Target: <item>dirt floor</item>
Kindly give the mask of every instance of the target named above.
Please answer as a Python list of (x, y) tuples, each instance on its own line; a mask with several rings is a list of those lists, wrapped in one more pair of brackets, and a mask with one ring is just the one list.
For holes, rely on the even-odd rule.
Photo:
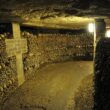
[(76, 90), (78, 86), (81, 79), (87, 75), (93, 73), (93, 62), (89, 61), (77, 61), (75, 62), (69, 62), (53, 64), (48, 65), (45, 67), (39, 70), (36, 70), (36, 74), (29, 80), (27, 81), (12, 94), (8, 100), (4, 103), (3, 110), (73, 110), (74, 100), (73, 102), (74, 93)]

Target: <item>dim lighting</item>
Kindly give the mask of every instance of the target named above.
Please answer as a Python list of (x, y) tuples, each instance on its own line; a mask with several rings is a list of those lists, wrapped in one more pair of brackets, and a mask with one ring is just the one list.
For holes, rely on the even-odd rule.
[(107, 30), (106, 35), (106, 37), (110, 38), (110, 30)]
[(88, 27), (89, 32), (94, 32), (94, 27), (95, 29), (94, 23), (90, 23), (89, 22)]

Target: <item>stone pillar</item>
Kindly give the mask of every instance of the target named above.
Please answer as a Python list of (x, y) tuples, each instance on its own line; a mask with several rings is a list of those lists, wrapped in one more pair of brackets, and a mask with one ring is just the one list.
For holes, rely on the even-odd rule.
[(110, 108), (110, 86), (109, 88), (110, 80), (110, 50), (109, 52), (110, 48), (110, 38), (105, 38), (106, 25), (104, 21), (104, 20), (100, 19), (102, 20), (96, 20), (96, 32), (97, 38), (96, 42), (97, 40), (96, 53), (95, 57), (94, 70), (94, 105), (93, 110), (109, 110)]
[(95, 23), (96, 35), (96, 41), (98, 42), (100, 38), (105, 37), (106, 28), (106, 24), (104, 20), (105, 19), (95, 19)]
[(93, 58), (95, 61), (96, 48), (97, 43), (101, 38), (105, 37), (106, 28), (106, 24), (104, 20), (105, 19), (95, 19), (95, 23), (94, 34), (94, 45), (93, 43), (94, 47), (94, 58)]

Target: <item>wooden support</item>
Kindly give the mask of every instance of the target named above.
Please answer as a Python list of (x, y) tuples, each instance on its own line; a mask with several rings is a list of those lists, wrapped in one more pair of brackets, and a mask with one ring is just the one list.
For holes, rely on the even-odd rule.
[(17, 72), (18, 84), (19, 86), (24, 83), (25, 79), (24, 75), (23, 64), (22, 53), (28, 52), (27, 51), (27, 40), (26, 39), (22, 39), (21, 37), (20, 26), (18, 23), (12, 23), (13, 34), (13, 38), (15, 39), (7, 39), (5, 40), (6, 44), (6, 50), (9, 57), (14, 56), (16, 56), (16, 62)]

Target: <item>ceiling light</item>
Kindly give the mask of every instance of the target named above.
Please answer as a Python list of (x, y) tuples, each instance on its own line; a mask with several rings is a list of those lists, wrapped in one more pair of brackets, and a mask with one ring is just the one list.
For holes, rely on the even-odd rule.
[(107, 30), (106, 33), (106, 37), (110, 38), (110, 30)]
[(88, 26), (88, 31), (90, 32), (94, 32), (94, 27), (95, 29), (94, 23), (89, 23)]

